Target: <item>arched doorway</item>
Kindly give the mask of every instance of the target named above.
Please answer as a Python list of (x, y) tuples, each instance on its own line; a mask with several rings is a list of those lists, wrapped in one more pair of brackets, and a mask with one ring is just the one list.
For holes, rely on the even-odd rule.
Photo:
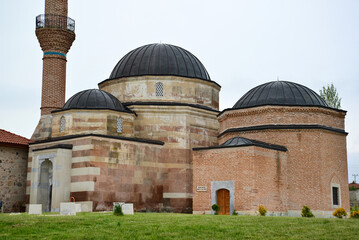
[(51, 161), (47, 159), (41, 164), (40, 172), (39, 193), (40, 196), (39, 201), (42, 205), (42, 208), (44, 212), (49, 212), (51, 211), (52, 193), (52, 189), (53, 165)]
[(218, 215), (230, 215), (230, 191), (226, 189), (219, 189), (217, 192), (217, 206), (218, 204), (220, 208), (218, 212)]

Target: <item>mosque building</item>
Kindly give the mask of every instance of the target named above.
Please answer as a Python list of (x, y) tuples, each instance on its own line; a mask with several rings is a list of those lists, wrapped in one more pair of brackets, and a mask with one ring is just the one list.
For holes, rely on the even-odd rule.
[(26, 204), (42, 204), (43, 211), (59, 211), (60, 203), (72, 199), (81, 204), (84, 211), (98, 211), (111, 210), (114, 202), (129, 202), (134, 204), (135, 211), (161, 211), (203, 214), (212, 214), (211, 206), (217, 203), (220, 207), (219, 214), (231, 214), (235, 211), (241, 214), (254, 214), (259, 205), (264, 205), (272, 215), (299, 216), (303, 205), (307, 205), (319, 216), (329, 216), (337, 207), (342, 206), (348, 211), (349, 205), (345, 120), (346, 111), (329, 107), (318, 94), (303, 85), (286, 81), (276, 81), (265, 83), (250, 90), (237, 101), (232, 108), (219, 111), (219, 93), (222, 87), (211, 79), (205, 67), (195, 55), (180, 47), (168, 44), (150, 44), (136, 48), (121, 58), (107, 79), (98, 83), (98, 89), (88, 89), (75, 94), (65, 102), (66, 70), (66, 55), (75, 39), (75, 22), (67, 16), (67, 0), (45, 0), (45, 14), (37, 16), (36, 33), (44, 54), (42, 86), (41, 117), (29, 144), (26, 192)]

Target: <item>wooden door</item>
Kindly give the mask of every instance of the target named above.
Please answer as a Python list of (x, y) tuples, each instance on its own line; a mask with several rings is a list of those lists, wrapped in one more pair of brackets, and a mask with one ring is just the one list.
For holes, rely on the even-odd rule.
[(217, 206), (218, 204), (220, 208), (218, 212), (218, 215), (230, 215), (230, 194), (229, 190), (225, 189), (221, 189), (217, 191)]

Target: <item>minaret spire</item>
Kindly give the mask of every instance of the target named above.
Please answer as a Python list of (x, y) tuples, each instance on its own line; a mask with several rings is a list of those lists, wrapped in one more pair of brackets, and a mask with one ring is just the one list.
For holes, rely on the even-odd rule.
[(41, 115), (51, 114), (51, 111), (61, 109), (65, 102), (66, 70), (66, 55), (75, 39), (75, 21), (67, 17), (68, 7), (68, 0), (45, 0), (45, 14), (36, 17), (36, 35), (39, 41), (41, 47), (44, 53), (43, 62), (42, 90), (41, 111)]
[(41, 110), (41, 118), (37, 127), (32, 137), (33, 140), (39, 140), (49, 138), (51, 137), (51, 111), (58, 110), (62, 108), (65, 102), (66, 78), (66, 65), (67, 59), (66, 55), (75, 39), (75, 21), (67, 16), (68, 14), (68, 0), (45, 0), (45, 14), (38, 15), (36, 18), (36, 35), (37, 37), (43, 52), (43, 64), (42, 85)]

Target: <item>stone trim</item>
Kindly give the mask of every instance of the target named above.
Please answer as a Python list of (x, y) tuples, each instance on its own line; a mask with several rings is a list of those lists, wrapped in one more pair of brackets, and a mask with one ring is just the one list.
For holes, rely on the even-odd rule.
[(329, 131), (346, 135), (348, 135), (348, 133), (341, 129), (334, 128), (325, 126), (324, 125), (306, 124), (301, 124), (281, 125), (276, 125), (273, 124), (269, 125), (260, 125), (247, 127), (235, 128), (231, 128), (227, 129), (221, 133), (217, 136), (218, 138), (228, 133), (233, 132), (244, 132), (251, 131), (272, 130), (282, 130), (301, 129), (316, 129), (325, 130)]
[(81, 182), (71, 182), (70, 187), (71, 191), (70, 189), (71, 194), (73, 192), (94, 191), (95, 187), (95, 183), (92, 181), (83, 181)]
[(117, 79), (117, 83), (118, 82), (121, 80), (129, 80), (132, 78), (136, 78), (136, 80), (140, 77), (152, 76), (153, 77), (169, 77), (167, 76), (173, 77), (177, 77), (182, 79), (195, 80), (203, 81), (214, 84), (219, 90), (221, 87), (221, 85), (220, 85), (216, 82), (212, 80), (204, 79), (196, 77), (184, 76), (173, 74), (169, 75), (157, 74), (138, 74), (140, 75), (132, 76), (126, 76), (118, 78), (112, 78), (106, 79), (98, 83), (99, 88), (101, 88), (100, 84), (101, 85), (105, 84), (107, 85), (111, 85), (113, 81), (115, 84)]
[(127, 106), (138, 105), (145, 106), (149, 105), (158, 106), (184, 106), (196, 108), (214, 112), (219, 113), (219, 111), (206, 106), (201, 105), (197, 104), (184, 103), (174, 102), (143, 102), (140, 101), (136, 102), (126, 102), (122, 104), (127, 107)]
[[(259, 114), (265, 112), (271, 111), (286, 112), (312, 112), (319, 113), (317, 112), (333, 115), (341, 116), (344, 117), (347, 111), (339, 109), (322, 106), (312, 106), (290, 105), (259, 105), (257, 106), (250, 107), (244, 108), (237, 108), (239, 109), (229, 108), (225, 109), (218, 114), (219, 121), (228, 117), (232, 117), (252, 115)], [(227, 113), (224, 115), (222, 114)]]
[(163, 198), (192, 198), (192, 193), (163, 193)]
[(59, 144), (57, 145), (56, 145), (48, 147), (36, 149), (32, 149), (32, 152), (47, 150), (54, 149), (66, 149), (71, 150), (73, 149), (73, 145), (71, 144)]
[(52, 115), (54, 113), (70, 111), (72, 110), (74, 111), (78, 110), (91, 111), (91, 110), (94, 111), (105, 110), (110, 111), (121, 112), (125, 113), (134, 114), (136, 117), (137, 115), (134, 111), (130, 110), (126, 111), (127, 110), (116, 110), (108, 108), (72, 108), (70, 109), (63, 109), (55, 110), (51, 111)]
[[(230, 214), (231, 216), (234, 210), (234, 199), (235, 201), (234, 194), (234, 181), (211, 181), (211, 207), (213, 204), (217, 204), (217, 191), (221, 189), (226, 189), (230, 191)], [(214, 212), (212, 209), (212, 214), (214, 214)]]
[(81, 167), (79, 168), (72, 168), (71, 171), (71, 177), (73, 176), (96, 175), (100, 175), (100, 168), (98, 167)]
[[(331, 201), (331, 205), (333, 209), (335, 209), (341, 207), (342, 200), (341, 197), (341, 189), (340, 184), (336, 183), (334, 183), (332, 182), (330, 186), (331, 190), (330, 191), (331, 195), (330, 197)], [(333, 200), (333, 187), (339, 188), (338, 189), (338, 203), (339, 203), (338, 205), (334, 205)]]
[(56, 137), (51, 139), (45, 140), (41, 140), (31, 143), (31, 147), (33, 145), (52, 142), (65, 140), (78, 138), (87, 137), (98, 137), (114, 139), (129, 141), (144, 143), (152, 144), (157, 145), (164, 145), (165, 143), (161, 141), (155, 140), (146, 139), (136, 138), (126, 137), (118, 136), (114, 136), (99, 134), (82, 134), (78, 135), (71, 135), (59, 137)]

